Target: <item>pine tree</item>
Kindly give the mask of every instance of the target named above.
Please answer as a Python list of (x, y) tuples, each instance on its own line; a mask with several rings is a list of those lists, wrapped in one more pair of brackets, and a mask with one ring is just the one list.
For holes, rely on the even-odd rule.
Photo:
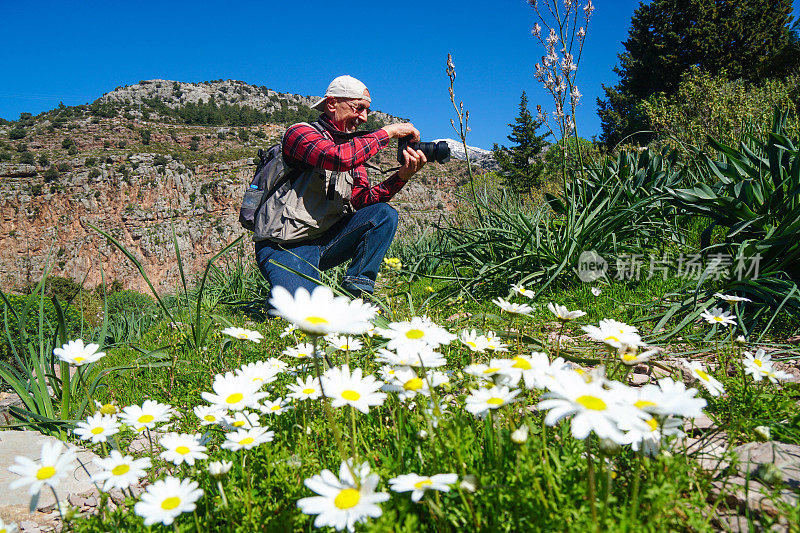
[(523, 91), (521, 96), (518, 116), (513, 124), (508, 124), (512, 131), (507, 137), (510, 142), (515, 144), (509, 148), (495, 144), (493, 150), (493, 154), (505, 178), (506, 185), (515, 191), (520, 192), (529, 191), (540, 184), (540, 179), (544, 166), (541, 156), (542, 151), (548, 144), (545, 140), (545, 136), (541, 136), (536, 133), (542, 122), (535, 120), (528, 109), (528, 101), (526, 93)]
[[(625, 51), (619, 55), (620, 65), (613, 70), (621, 77), (619, 83), (612, 87), (604, 86), (606, 98), (597, 100), (603, 130), (602, 141), (610, 147), (630, 134), (650, 128), (638, 107), (638, 103), (659, 92), (669, 95), (675, 92), (683, 74), (694, 66), (713, 75), (723, 74), (730, 79), (750, 81), (785, 75), (800, 65), (800, 57), (792, 53), (797, 47), (797, 34), (792, 32), (792, 0), (654, 0), (641, 4), (632, 17), (628, 38), (623, 44)], [(636, 139), (645, 143), (647, 137)]]

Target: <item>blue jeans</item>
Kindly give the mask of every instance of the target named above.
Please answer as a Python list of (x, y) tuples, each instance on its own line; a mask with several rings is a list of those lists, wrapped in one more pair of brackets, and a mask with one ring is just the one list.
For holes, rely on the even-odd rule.
[[(303, 242), (283, 245), (267, 241), (255, 242), (256, 259), (260, 270), (272, 287), (283, 286), (293, 295), (298, 287), (305, 287), (310, 293), (319, 283), (320, 275), (318, 270), (323, 271), (352, 260), (340, 285), (354, 297), (360, 296), (362, 292), (372, 293), (377, 275), (384, 257), (393, 239), (398, 223), (398, 212), (386, 203), (376, 203), (360, 209), (344, 218), (319, 237)], [(273, 263), (281, 264), (302, 273), (318, 282), (309, 281)]]

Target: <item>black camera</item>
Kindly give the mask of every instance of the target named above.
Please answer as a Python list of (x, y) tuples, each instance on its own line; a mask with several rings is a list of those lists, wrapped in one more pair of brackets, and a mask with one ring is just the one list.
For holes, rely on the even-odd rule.
[(428, 161), (435, 161), (439, 163), (444, 163), (450, 161), (450, 150), (446, 141), (430, 142), (410, 142), (411, 135), (399, 139), (397, 159), (400, 164), (405, 164), (405, 158), (403, 154), (406, 146), (410, 146), (412, 149), (422, 151), (425, 155)]

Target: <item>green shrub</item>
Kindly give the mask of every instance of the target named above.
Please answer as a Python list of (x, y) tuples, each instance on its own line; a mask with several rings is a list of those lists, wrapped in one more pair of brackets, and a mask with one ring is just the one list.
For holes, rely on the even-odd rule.
[(74, 141), (71, 137), (67, 137), (62, 140), (62, 141), (61, 145), (63, 149), (68, 149), (72, 146), (74, 145)]
[(89, 180), (94, 179), (100, 176), (101, 176), (101, 172), (98, 169), (94, 168), (89, 172), (88, 177)]
[(106, 301), (107, 311), (109, 316), (114, 316), (120, 314), (126, 314), (132, 312), (143, 312), (153, 307), (155, 303), (154, 299), (150, 296), (131, 290), (121, 290), (117, 292), (113, 292), (107, 296)]
[(35, 164), (35, 157), (33, 153), (29, 152), (23, 152), (19, 157), (19, 162), (22, 164), (26, 164), (31, 165)]
[(68, 172), (72, 170), (72, 166), (68, 163), (67, 162), (63, 162), (56, 165), (56, 166), (59, 172)]
[(111, 142), (107, 140), (104, 140), (103, 144), (103, 148), (105, 149), (109, 149), (111, 146)]
[(56, 181), (60, 178), (60, 174), (55, 166), (50, 166), (45, 170), (43, 174), (43, 178), (45, 182), (51, 182)]
[(15, 127), (9, 131), (9, 138), (13, 140), (17, 140), (25, 138), (26, 134), (26, 132), (23, 128), (19, 127)]
[(153, 164), (156, 166), (163, 166), (167, 164), (167, 159), (164, 155), (160, 154), (159, 154), (154, 157)]
[(76, 145), (72, 145), (67, 151), (67, 154), (70, 155), (77, 155), (78, 153), (78, 149)]
[(142, 143), (145, 145), (149, 145), (151, 141), (152, 132), (148, 129), (143, 129), (140, 133), (142, 139)]
[(730, 81), (723, 76), (715, 77), (697, 70), (692, 70), (683, 76), (676, 94), (670, 98), (659, 93), (639, 105), (654, 129), (667, 143), (692, 145), (704, 150), (710, 148), (706, 137), (711, 136), (722, 144), (736, 145), (739, 139), (752, 125), (763, 128), (762, 134), (766, 134), (775, 106), (788, 112), (785, 128), (788, 137), (796, 137), (800, 132), (800, 122), (798, 118), (798, 105), (800, 98), (798, 87), (800, 76), (795, 75), (783, 80), (769, 79), (757, 84), (749, 84), (742, 81)]
[(124, 149), (127, 145), (127, 141), (125, 140), (121, 140), (117, 142), (117, 147), (121, 149)]
[(85, 159), (85, 163), (84, 163), (86, 167), (90, 167), (94, 166), (97, 162), (96, 158), (92, 157), (90, 157)]
[(39, 157), (38, 161), (39, 165), (43, 167), (47, 167), (50, 163), (50, 162), (46, 155), (42, 153)]
[(12, 159), (12, 155), (8, 152), (4, 151), (0, 151), (0, 161), (9, 161)]

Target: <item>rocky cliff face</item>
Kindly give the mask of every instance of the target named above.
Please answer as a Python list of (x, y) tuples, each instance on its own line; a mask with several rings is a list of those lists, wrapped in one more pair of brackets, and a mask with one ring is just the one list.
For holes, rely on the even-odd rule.
[[(5, 290), (17, 290), (39, 279), (48, 267), (54, 275), (68, 276), (91, 287), (116, 279), (126, 287), (145, 292), (149, 290), (134, 264), (94, 228), (106, 231), (131, 252), (159, 292), (172, 291), (180, 282), (173, 232), (188, 277), (201, 273), (210, 258), (244, 232), (238, 222), (238, 210), (244, 190), (254, 173), (253, 157), (258, 147), (266, 146), (282, 135), (283, 127), (272, 125), (244, 128), (229, 128), (169, 125), (131, 120), (82, 116), (70, 118), (54, 128), (57, 119), (47, 118), (28, 123), (24, 139), (10, 139), (11, 127), (0, 127), (0, 154), (11, 161), (0, 164), (0, 285)], [(432, 220), (455, 209), (454, 187), (464, 180), (463, 163), (454, 162), (444, 166), (431, 165), (392, 202), (401, 213), (401, 230), (416, 234)], [(391, 165), (395, 154), (388, 149), (381, 154), (384, 167)], [(252, 245), (246, 237), (244, 248), (249, 254)]]

